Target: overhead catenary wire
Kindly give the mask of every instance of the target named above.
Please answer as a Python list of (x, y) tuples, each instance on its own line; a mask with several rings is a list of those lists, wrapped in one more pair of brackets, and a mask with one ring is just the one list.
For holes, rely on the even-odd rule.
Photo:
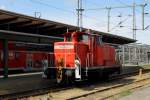
[[(135, 3), (134, 5), (131, 5), (127, 4), (120, 0), (116, 0), (116, 2), (120, 2), (119, 3), (124, 5), (125, 6), (111, 7), (111, 9), (115, 9), (119, 8), (117, 9), (122, 8), (134, 8), (132, 9), (138, 12), (138, 13), (142, 13), (142, 29), (137, 29), (136, 26), (136, 22), (133, 23), (135, 23), (133, 29), (132, 29), (135, 33), (136, 31), (137, 30), (147, 30), (148, 29), (150, 25), (149, 25), (145, 27), (145, 25), (144, 20), (146, 12), (145, 14), (144, 9), (147, 5), (148, 4), (148, 0), (142, 0), (145, 1), (141, 4), (136, 5), (138, 4)], [(86, 11), (92, 11), (103, 10), (107, 10), (108, 8), (109, 7), (105, 7), (103, 8), (98, 8), (86, 9)], [(142, 12), (137, 9), (136, 6), (141, 7), (142, 8)], [(119, 23), (115, 26), (117, 27), (120, 23)], [(135, 19), (134, 14), (132, 16), (134, 17), (134, 21)], [(134, 38), (136, 37), (134, 36), (133, 36)], [(113, 27), (112, 29), (114, 29)], [(135, 34), (134, 32), (133, 34)]]
[[(84, 10), (89, 12), (90, 11), (106, 10), (108, 11), (108, 15), (106, 16), (108, 16), (107, 25), (107, 32), (110, 32), (110, 18), (111, 16), (110, 15), (111, 9), (126, 8), (130, 8), (134, 6), (130, 5), (127, 5), (123, 6), (110, 7), (96, 8), (88, 9), (90, 8)], [(92, 4), (97, 6), (97, 4), (93, 4), (93, 2), (88, 1)], [(140, 5), (135, 5), (138, 6)]]
[[(147, 13), (145, 13), (145, 9), (144, 9), (148, 4), (148, 0), (143, 0), (143, 2), (140, 6), (142, 9), (142, 29), (135, 29), (138, 30), (147, 30), (147, 27), (148, 29), (150, 25), (149, 25), (145, 27), (145, 20), (145, 15), (147, 15)], [(124, 5), (128, 5), (120, 0), (115, 0), (117, 1)], [(141, 11), (140, 11), (135, 8), (135, 10), (139, 13), (141, 13)], [(146, 16), (146, 17), (150, 17), (148, 16)]]
[[(76, 15), (76, 12), (72, 10), (63, 9), (59, 7), (54, 6), (48, 3), (43, 2), (38, 0), (30, 0), (31, 2), (39, 4), (45, 6), (55, 9), (61, 11), (69, 13)], [(99, 19), (92, 16), (91, 16), (84, 14), (83, 13), (83, 17), (85, 17), (91, 20), (98, 22)], [(100, 21), (99, 23), (101, 23)]]
[(131, 16), (128, 17), (121, 21), (111, 29), (109, 30), (112, 31), (113, 30), (120, 25), (127, 21), (130, 17)]
[(113, 9), (124, 8), (130, 8), (134, 6), (129, 5), (127, 6), (116, 6), (112, 7), (114, 6), (110, 7), (97, 8), (85, 9), (86, 11), (99, 10), (105, 10), (109, 8)]
[[(53, 5), (49, 3), (38, 0), (29, 0), (32, 2), (40, 4), (45, 6), (50, 7), (54, 9), (58, 9), (57, 10), (69, 13), (73, 13), (72, 14), (76, 15), (76, 14), (75, 10), (70, 10), (58, 7)], [(111, 7), (97, 8), (88, 9), (90, 8), (86, 9), (83, 9), (88, 12), (90, 11), (94, 11), (95, 9), (95, 11), (100, 10), (104, 10), (109, 8), (114, 9), (126, 8), (130, 8), (134, 6), (130, 5), (124, 4), (124, 6), (117, 6)], [(98, 22), (100, 19), (95, 17), (83, 14), (83, 17), (88, 18), (88, 19), (96, 21), (98, 24)], [(122, 3), (123, 4), (122, 0), (121, 2), (120, 1), (120, 0), (119, 1), (117, 0), (118, 2)], [(97, 5), (97, 4), (92, 2), (94, 4), (92, 5)], [(135, 5), (138, 6), (142, 6), (140, 5)], [(99, 23), (101, 23), (100, 21)]]
[[(107, 28), (108, 33), (109, 32), (114, 29), (118, 26), (118, 24), (110, 30), (110, 10), (112, 9), (125, 8), (131, 8), (133, 6), (129, 5), (124, 5), (126, 6), (122, 6), (110, 7), (98, 8), (90, 9), (86, 9), (86, 11), (92, 11), (97, 10), (95, 11), (100, 10), (107, 10), (108, 12), (108, 17)], [(125, 21), (126, 21), (126, 20), (125, 19)]]
[(92, 1), (91, 3), (91, 0), (86, 0), (88, 4), (98, 7), (100, 6), (96, 3)]
[(48, 3), (45, 3), (41, 1), (37, 0), (30, 0), (31, 2), (36, 3), (49, 7), (56, 9), (60, 11), (66, 12), (69, 13), (76, 14), (74, 11), (68, 10), (54, 6)]

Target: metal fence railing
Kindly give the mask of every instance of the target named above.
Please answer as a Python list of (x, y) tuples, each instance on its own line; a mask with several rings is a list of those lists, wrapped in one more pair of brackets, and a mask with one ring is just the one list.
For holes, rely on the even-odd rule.
[(137, 65), (150, 64), (150, 47), (149, 45), (145, 45), (139, 44), (141, 45), (137, 44), (131, 44), (127, 45), (124, 45), (119, 47), (118, 52), (117, 52), (123, 65)]

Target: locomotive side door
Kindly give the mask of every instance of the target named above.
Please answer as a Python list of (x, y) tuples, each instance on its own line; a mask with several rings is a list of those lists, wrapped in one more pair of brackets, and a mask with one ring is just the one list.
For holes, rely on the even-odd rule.
[(28, 71), (32, 70), (33, 66), (33, 54), (31, 53), (27, 53), (26, 58), (26, 70), (28, 70)]

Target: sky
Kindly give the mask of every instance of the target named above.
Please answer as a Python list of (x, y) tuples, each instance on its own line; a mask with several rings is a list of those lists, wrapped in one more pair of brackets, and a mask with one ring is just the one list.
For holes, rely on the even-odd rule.
[[(35, 12), (40, 12), (41, 16), (41, 18), (55, 21), (73, 25), (77, 25), (77, 14), (76, 10), (77, 6), (77, 0), (0, 0), (0, 9), (2, 9), (19, 13), (24, 14), (31, 16), (35, 16)], [(107, 32), (107, 10), (105, 9), (98, 9), (100, 8), (113, 7), (122, 7), (130, 5), (133, 5), (133, 0), (82, 0), (83, 2), (83, 6), (84, 10), (83, 15), (83, 27), (100, 31), (105, 32)], [(132, 26), (133, 18), (132, 19), (133, 12), (131, 7), (129, 8), (121, 8), (111, 9), (110, 18), (110, 32), (108, 33), (118, 35), (130, 38), (133, 38)], [(135, 11), (136, 15), (136, 26), (138, 30), (136, 32), (136, 38), (138, 43), (149, 44), (150, 44), (150, 26), (149, 28), (145, 30), (141, 30), (142, 28), (142, 10), (140, 6), (137, 6)], [(147, 6), (145, 8), (145, 12), (149, 14), (145, 14), (145, 27), (149, 26), (150, 24), (150, 1), (148, 0), (135, 0), (135, 3), (138, 5), (142, 4), (147, 3)], [(121, 21), (122, 23), (123, 24), (119, 25), (118, 25)], [(121, 15), (121, 17), (117, 16)], [(94, 10), (91, 9), (96, 9)], [(119, 26), (124, 26), (122, 27)]]

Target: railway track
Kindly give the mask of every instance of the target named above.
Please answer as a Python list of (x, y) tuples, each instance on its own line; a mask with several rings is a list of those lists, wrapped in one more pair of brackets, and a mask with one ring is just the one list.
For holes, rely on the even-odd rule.
[[(123, 91), (127, 91), (135, 89), (142, 87), (146, 85), (149, 85), (150, 84), (150, 80), (149, 82), (145, 82), (150, 79), (150, 76), (149, 78), (143, 79), (133, 82), (125, 83), (126, 84), (121, 84), (113, 86), (108, 87), (104, 89), (99, 89), (93, 92), (90, 92), (85, 94), (72, 97), (71, 97), (66, 100), (73, 100), (78, 99), (82, 100), (83, 99), (84, 100), (86, 98), (88, 100), (87, 98), (92, 98), (90, 97), (99, 98), (101, 100), (109, 99), (110, 98), (115, 96), (116, 95), (120, 94), (122, 91), (118, 91), (113, 93), (112, 91), (115, 91), (115, 89), (119, 89), (119, 88), (131, 85), (134, 87), (132, 87)], [(111, 91), (112, 95), (111, 93), (110, 95), (106, 93), (110, 93), (109, 92)], [(100, 96), (97, 95), (100, 94)], [(135, 86), (133, 86), (134, 84)], [(104, 94), (106, 95), (103, 95)], [(98, 96), (95, 96), (96, 95)]]
[(32, 90), (34, 89), (22, 91), (17, 92), (19, 91), (13, 93), (9, 93), (1, 95), (0, 96), (0, 100), (6, 99), (7, 100), (11, 100), (9, 99), (13, 100), (12, 99), (14, 100), (20, 98), (26, 98), (27, 97), (40, 95), (49, 93), (50, 92), (56, 92), (61, 90), (62, 91), (67, 89), (71, 89), (72, 87), (71, 86), (65, 87), (61, 87), (55, 84), (55, 85), (49, 87), (36, 89)]
[[(50, 93), (54, 93), (53, 92), (55, 93), (60, 91), (64, 91), (70, 89), (72, 89), (76, 87), (76, 85), (73, 85), (65, 87), (61, 87), (55, 84), (49, 87), (36, 89), (34, 90), (31, 89), (31, 90), (24, 91), (11, 93), (8, 93), (4, 95), (0, 95), (0, 99), (14, 99), (23, 98), (27, 98), (31, 96), (35, 97), (34, 96), (42, 95)], [(120, 85), (109, 87), (106, 88), (101, 90), (98, 90), (94, 92), (89, 93), (82, 95), (80, 95), (69, 98), (67, 99), (76, 99), (90, 95), (100, 92), (109, 90), (110, 89), (111, 89), (124, 86), (128, 84), (120, 84)], [(139, 74), (136, 72), (132, 73), (124, 74), (122, 75), (118, 76), (114, 76), (109, 80), (111, 81), (118, 80), (122, 78), (133, 76)], [(81, 87), (87, 87), (90, 85), (88, 84), (87, 86), (86, 82), (84, 82), (78, 86)], [(91, 84), (95, 85), (98, 84), (104, 84), (109, 82), (96, 82)], [(146, 73), (150, 71), (148, 70), (146, 71), (144, 72)], [(135, 81), (138, 82), (140, 81)], [(132, 83), (127, 83), (130, 84)]]
[[(144, 79), (144, 80), (138, 81), (134, 83), (134, 84), (136, 84), (137, 86), (127, 89), (125, 91), (132, 91), (137, 89), (146, 86), (148, 87), (150, 86), (150, 82), (147, 83), (145, 83), (145, 81), (149, 80), (150, 78), (147, 79)], [(101, 98), (102, 100), (106, 100), (106, 99), (112, 98), (122, 93), (122, 92), (120, 91), (116, 93), (115, 93), (106, 97)], [(141, 84), (142, 83), (142, 81), (144, 81), (144, 84)], [(136, 83), (138, 83), (139, 84), (140, 83), (140, 85), (137, 85)], [(131, 84), (127, 84), (127, 85), (131, 85)], [(140, 83), (141, 82), (141, 83)], [(133, 85), (133, 84), (132, 84)], [(119, 88), (119, 87), (118, 88)], [(123, 92), (124, 92), (124, 91)]]

